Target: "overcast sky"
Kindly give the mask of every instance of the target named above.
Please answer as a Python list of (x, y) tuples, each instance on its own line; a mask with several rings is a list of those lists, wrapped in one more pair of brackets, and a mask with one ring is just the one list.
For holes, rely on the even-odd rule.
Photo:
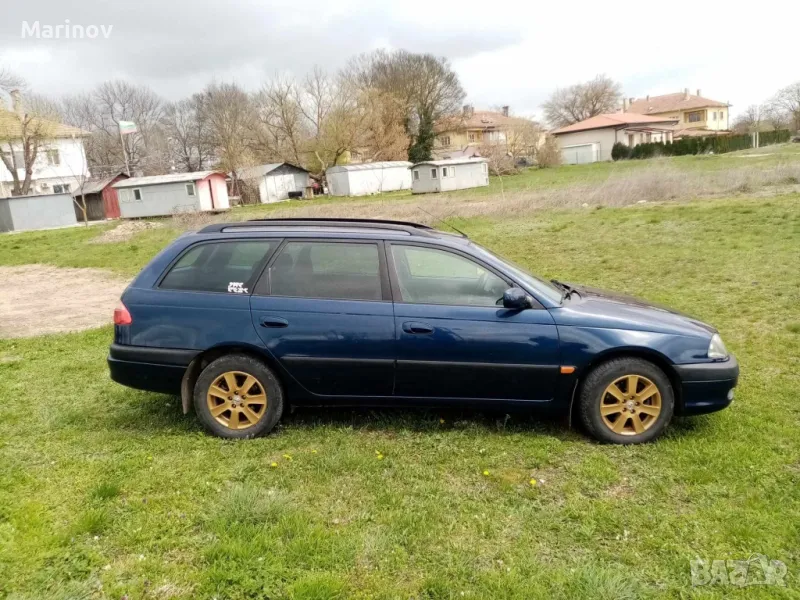
[[(0, 31), (0, 64), (27, 78), (31, 90), (49, 95), (82, 92), (105, 80), (119, 78), (148, 85), (169, 100), (200, 90), (210, 80), (235, 81), (252, 90), (278, 72), (301, 76), (316, 64), (332, 70), (342, 66), (350, 56), (382, 47), (434, 53), (450, 59), (468, 94), (468, 101), (480, 108), (509, 104), (518, 115), (539, 116), (541, 104), (553, 89), (606, 73), (623, 84), (625, 95), (638, 97), (701, 88), (704, 96), (734, 104), (733, 112), (766, 99), (778, 89), (798, 79), (795, 23), (800, 15), (800, 2), (768, 0), (745, 3), (699, 0), (658, 3), (595, 0), (541, 3), (529, 0), (482, 1), (406, 0), (400, 3), (377, 0), (228, 0), (214, 3), (185, 0), (140, 0), (123, 2), (106, 0), (27, 0), (23, 2), (4, 2)], [(113, 27), (107, 40), (102, 33), (92, 39), (39, 39), (22, 36), (23, 23), (56, 26), (68, 19), (71, 25)], [(785, 23), (784, 34), (774, 32)]]

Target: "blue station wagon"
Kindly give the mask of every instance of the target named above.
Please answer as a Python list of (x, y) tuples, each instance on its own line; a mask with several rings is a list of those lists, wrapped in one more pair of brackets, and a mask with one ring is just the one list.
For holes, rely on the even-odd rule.
[(192, 407), (209, 432), (227, 438), (245, 438), (266, 434), (276, 425), (287, 405), (380, 406), (445, 405), (537, 409), (572, 416), (591, 435), (601, 441), (624, 444), (647, 442), (661, 434), (674, 414), (695, 415), (724, 409), (732, 402), (740, 368), (713, 327), (685, 315), (626, 296), (561, 282), (542, 280), (464, 237), (408, 222), (347, 219), (274, 219), (211, 225), (177, 239), (149, 263), (124, 292), (114, 316), (115, 332), (108, 359), (112, 380), (132, 388), (181, 395), (184, 413)]

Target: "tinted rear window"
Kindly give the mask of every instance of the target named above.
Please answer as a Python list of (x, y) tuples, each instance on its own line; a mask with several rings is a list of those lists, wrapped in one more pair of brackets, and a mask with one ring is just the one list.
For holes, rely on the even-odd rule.
[(246, 240), (200, 244), (191, 248), (176, 262), (158, 287), (165, 289), (216, 292), (249, 293), (252, 282), (264, 260), (277, 243), (271, 240)]
[(339, 299), (382, 300), (379, 254), (377, 245), (372, 244), (312, 242), (288, 242), (270, 267), (271, 294), (278, 296)]

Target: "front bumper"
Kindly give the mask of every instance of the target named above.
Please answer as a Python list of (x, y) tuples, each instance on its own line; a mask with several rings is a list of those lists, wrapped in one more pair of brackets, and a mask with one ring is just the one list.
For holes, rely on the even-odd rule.
[(729, 406), (733, 400), (733, 390), (737, 385), (739, 374), (739, 364), (732, 354), (726, 361), (675, 365), (675, 369), (681, 382), (681, 403), (679, 415), (695, 415), (704, 414), (721, 410)]

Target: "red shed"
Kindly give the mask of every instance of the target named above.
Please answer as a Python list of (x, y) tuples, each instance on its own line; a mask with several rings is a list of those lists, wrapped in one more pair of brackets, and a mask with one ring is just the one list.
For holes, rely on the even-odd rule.
[[(116, 219), (120, 217), (120, 210), (117, 191), (112, 185), (129, 177), (125, 173), (120, 172), (101, 179), (87, 181), (83, 186), (73, 192), (73, 196), (80, 204), (82, 195), (86, 202), (88, 220)], [(75, 208), (76, 216), (79, 222), (83, 221), (83, 214), (81, 209), (77, 204)]]

